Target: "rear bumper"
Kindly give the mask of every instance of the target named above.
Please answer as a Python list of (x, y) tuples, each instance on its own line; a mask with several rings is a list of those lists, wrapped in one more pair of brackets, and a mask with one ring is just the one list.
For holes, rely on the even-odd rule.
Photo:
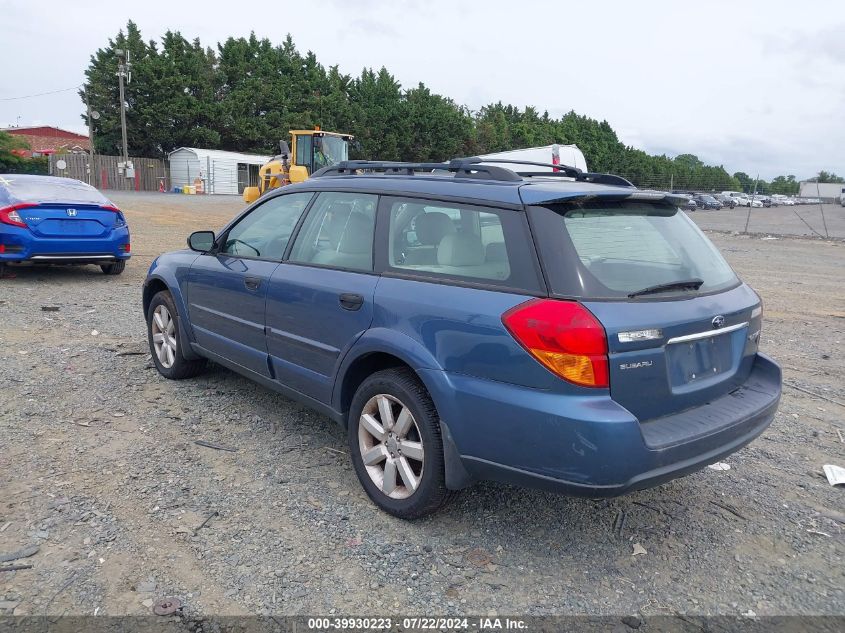
[(486, 389), (468, 384), (479, 379), (451, 376), (456, 391), (442, 411), (447, 468), (447, 485), (457, 489), (478, 480), (490, 480), (590, 497), (614, 496), (654, 486), (690, 473), (719, 460), (747, 445), (770, 425), (778, 407), (781, 391), (781, 370), (775, 362), (758, 353), (748, 380), (732, 393), (703, 406), (657, 420), (641, 423), (607, 396), (560, 396), (499, 384)]
[(108, 236), (92, 238), (75, 237), (71, 238), (43, 238), (33, 235), (29, 229), (3, 225), (0, 235), (0, 243), (5, 247), (0, 255), (0, 262), (9, 263), (30, 261), (44, 263), (99, 263), (129, 259), (131, 255), (124, 250), (126, 244), (130, 243), (130, 235), (127, 227), (114, 228)]

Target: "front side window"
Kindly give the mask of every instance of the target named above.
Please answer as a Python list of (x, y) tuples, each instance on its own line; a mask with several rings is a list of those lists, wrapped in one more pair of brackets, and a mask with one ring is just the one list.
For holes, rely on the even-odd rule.
[[(685, 214), (673, 206), (630, 201), (616, 202), (594, 200), (580, 203), (556, 204), (530, 208), (553, 293), (581, 298), (627, 298), (631, 295), (649, 297), (684, 296), (724, 290), (739, 283), (733, 271), (715, 247)], [(640, 295), (642, 290), (665, 285), (665, 290)]]
[(319, 194), (295, 240), (289, 261), (327, 266), (344, 269), (367, 271), (373, 271), (373, 243), (376, 211), (378, 196), (370, 194), (327, 192)]
[(280, 261), (296, 224), (314, 194), (302, 192), (279, 196), (268, 200), (253, 210), (230, 229), (220, 252), (235, 256), (250, 257)]
[(530, 248), (530, 240), (522, 212), (414, 199), (387, 199), (389, 222), (388, 267), (395, 270), (427, 277), (450, 277), (471, 282), (507, 286), (533, 292), (537, 290), (539, 286)]

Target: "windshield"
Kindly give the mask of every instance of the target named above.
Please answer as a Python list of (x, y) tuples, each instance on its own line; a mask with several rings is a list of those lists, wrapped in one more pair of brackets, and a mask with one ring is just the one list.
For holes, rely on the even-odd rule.
[(314, 170), (339, 163), (348, 160), (348, 143), (343, 137), (327, 136), (315, 137), (314, 154)]
[[(668, 285), (665, 291), (649, 293), (642, 298), (689, 296), (726, 289), (739, 283), (735, 274), (715, 247), (685, 214), (673, 206), (627, 201), (592, 201), (534, 207), (530, 208), (553, 294), (583, 298), (626, 298), (647, 288)], [(691, 286), (688, 280), (702, 280), (696, 289)]]

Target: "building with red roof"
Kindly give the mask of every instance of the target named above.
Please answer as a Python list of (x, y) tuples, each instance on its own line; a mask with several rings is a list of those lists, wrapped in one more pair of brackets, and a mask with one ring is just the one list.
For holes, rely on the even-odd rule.
[(53, 126), (34, 126), (32, 127), (15, 127), (2, 129), (2, 131), (20, 138), (28, 143), (30, 149), (16, 150), (13, 152), (26, 158), (44, 156), (61, 152), (80, 153), (87, 153), (90, 149), (89, 137)]

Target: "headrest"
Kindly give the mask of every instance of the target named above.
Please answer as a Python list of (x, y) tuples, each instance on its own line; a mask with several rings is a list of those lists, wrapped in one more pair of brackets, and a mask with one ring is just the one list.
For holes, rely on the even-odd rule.
[(417, 238), (420, 243), (431, 246), (439, 244), (443, 237), (449, 234), (454, 234), (456, 231), (453, 221), (448, 215), (442, 212), (429, 212), (418, 215), (415, 222)]
[(508, 262), (507, 250), (504, 242), (494, 242), (487, 245), (486, 250), (486, 262)]
[(372, 249), (374, 223), (372, 219), (365, 214), (358, 212), (352, 212), (349, 216), (348, 221), (338, 244), (337, 248), (337, 252), (352, 254), (361, 254), (370, 253)]
[(473, 266), (483, 264), (485, 259), (484, 248), (479, 236), (454, 233), (445, 236), (441, 241), (437, 250), (437, 263), (445, 266)]

